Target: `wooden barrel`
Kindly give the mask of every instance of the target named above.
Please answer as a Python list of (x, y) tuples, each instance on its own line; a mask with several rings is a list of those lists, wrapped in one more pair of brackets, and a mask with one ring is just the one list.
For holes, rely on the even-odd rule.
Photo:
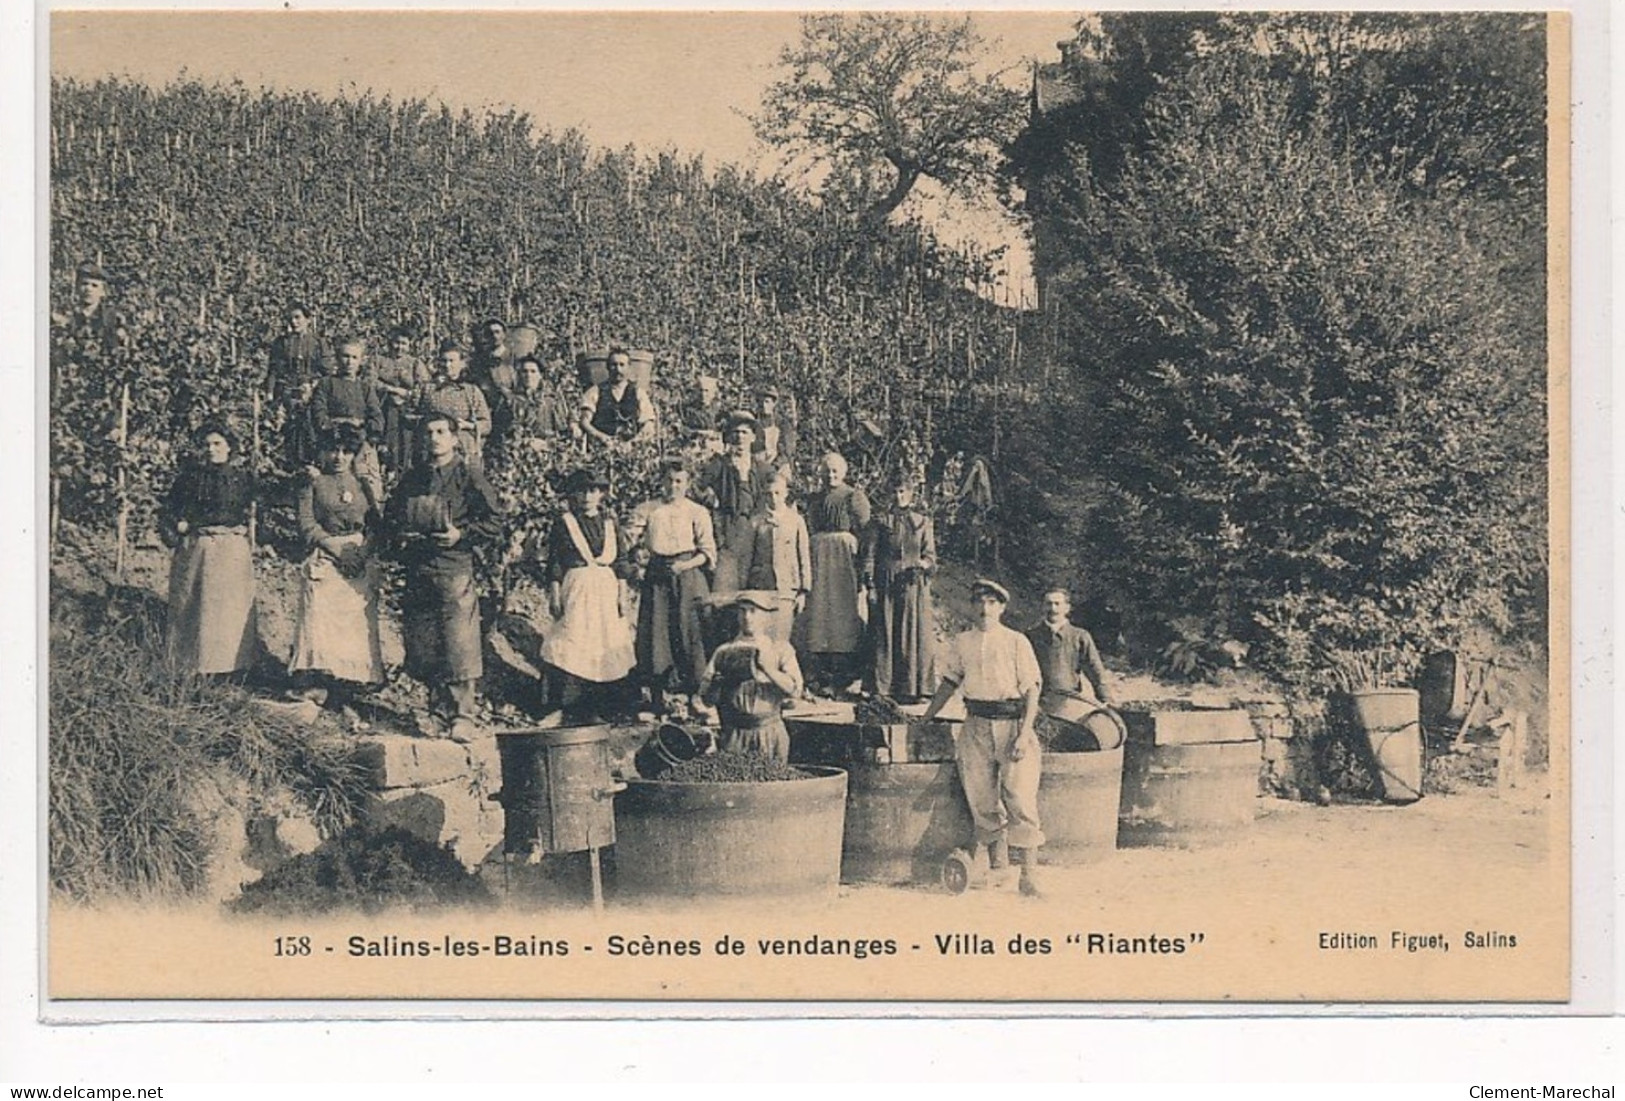
[(606, 847), (616, 842), (612, 796), (615, 785), (610, 769), (607, 726), (596, 725), (538, 730), (498, 731), (497, 738), (501, 765), (502, 787), (495, 797), (504, 809), (504, 851), (512, 853), (564, 853)]
[(1471, 701), (1466, 664), (1459, 654), (1449, 651), (1440, 651), (1428, 655), (1422, 663), (1417, 679), (1421, 721), (1432, 730), (1442, 731), (1462, 722)]
[(1397, 804), (1407, 804), (1421, 799), (1424, 759), (1419, 710), (1418, 690), (1399, 688), (1360, 690), (1350, 695), (1352, 719), (1357, 731), (1367, 740), (1384, 801)]
[(654, 375), (655, 353), (648, 350), (632, 350), (629, 354), (629, 361), (627, 369), (627, 377), (646, 393), (650, 393)]
[(841, 858), (841, 881), (890, 883), (935, 882), (943, 861), (952, 850), (969, 843), (973, 835), (973, 824), (955, 766), (951, 763), (859, 764), (850, 767)]
[(803, 766), (807, 779), (785, 781), (720, 783), (631, 780), (615, 801), (618, 838), (615, 863), (622, 896), (692, 897), (833, 894), (839, 883), (847, 775), (841, 769)]
[(578, 381), (583, 388), (600, 384), (608, 378), (608, 349), (584, 351), (577, 356)]
[[(1165, 741), (1155, 713), (1125, 713), (1129, 734), (1125, 744), (1118, 836), (1121, 845), (1185, 845), (1222, 840), (1233, 831), (1250, 826), (1256, 818), (1262, 750), (1243, 711), (1184, 711), (1171, 713)], [(1202, 740), (1203, 729), (1210, 729), (1214, 740)]]
[(1044, 752), (1038, 799), (1040, 825), (1047, 839), (1039, 852), (1046, 863), (1067, 864), (1084, 863), (1099, 859), (1116, 851), (1124, 756), (1121, 744), (1113, 749), (1093, 752)]
[(510, 330), (507, 335), (507, 351), (513, 360), (536, 354), (541, 334), (533, 325), (522, 324)]

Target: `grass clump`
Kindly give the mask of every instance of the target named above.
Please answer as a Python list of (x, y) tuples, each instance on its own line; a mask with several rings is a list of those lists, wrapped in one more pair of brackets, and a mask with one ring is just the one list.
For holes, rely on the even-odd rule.
[(292, 790), (325, 835), (348, 825), (366, 789), (367, 772), (350, 746), (291, 720), (265, 713), (240, 686), (178, 673), (167, 661), (162, 606), (149, 596), (117, 591), (93, 598), (54, 594), (50, 624), (49, 745), (49, 850), (52, 888), (82, 902), (113, 894), (171, 897), (193, 893), (204, 885), (210, 857), (210, 825), (198, 808), (197, 793), (224, 772), (243, 779), (254, 797)]

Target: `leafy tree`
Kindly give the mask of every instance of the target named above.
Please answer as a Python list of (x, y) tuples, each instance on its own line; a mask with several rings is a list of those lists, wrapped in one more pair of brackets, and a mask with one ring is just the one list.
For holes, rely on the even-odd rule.
[(809, 154), (830, 168), (833, 191), (851, 194), (866, 204), (868, 217), (882, 221), (903, 203), (922, 178), (934, 180), (952, 193), (964, 194), (991, 180), (1000, 145), (1014, 133), (1022, 118), (1023, 96), (1005, 84), (1002, 73), (980, 72), (987, 48), (968, 17), (952, 21), (929, 15), (868, 13), (803, 16), (800, 41), (781, 50), (779, 64), (788, 72), (765, 91), (762, 110), (753, 120), (759, 137), (796, 155)]
[[(1101, 180), (1087, 150), (1075, 147), (1052, 214), (1051, 290), (1081, 395), (1066, 422), (1074, 465), (1046, 506), (1068, 511), (1091, 573), (1151, 617), (1200, 612), (1217, 635), (1251, 637), (1280, 674), (1306, 685), (1329, 650), (1389, 650), (1400, 658), (1458, 638), (1471, 625), (1543, 638), (1546, 532), (1544, 283), (1526, 272), (1523, 259), (1542, 239), (1485, 232), (1507, 202), (1482, 189), (1419, 190), (1407, 166), (1364, 155), (1369, 134), (1350, 127), (1331, 96), (1293, 94), (1316, 85), (1268, 50), (1212, 49), (1147, 99), (1143, 146), (1125, 153), (1118, 173)], [(1520, 155), (1539, 163), (1541, 149), (1525, 141)]]

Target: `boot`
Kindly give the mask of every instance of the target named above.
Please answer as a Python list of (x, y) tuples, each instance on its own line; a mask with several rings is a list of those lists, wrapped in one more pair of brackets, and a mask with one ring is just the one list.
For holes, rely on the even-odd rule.
[(1038, 870), (1037, 848), (1028, 848), (1020, 851), (1022, 855), (1018, 888), (1023, 896), (1034, 898), (1043, 897)]
[(987, 881), (989, 886), (995, 889), (1008, 889), (1011, 877), (1010, 850), (1006, 840), (1002, 837), (987, 844), (987, 855), (989, 871)]

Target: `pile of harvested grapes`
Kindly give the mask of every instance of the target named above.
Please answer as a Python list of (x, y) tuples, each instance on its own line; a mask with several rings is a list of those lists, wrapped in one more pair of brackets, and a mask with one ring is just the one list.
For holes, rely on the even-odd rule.
[(1085, 752), (1099, 749), (1099, 743), (1093, 734), (1081, 726), (1041, 713), (1035, 721), (1035, 732), (1043, 749), (1049, 752)]
[(908, 722), (910, 717), (891, 698), (881, 696), (862, 699), (854, 705), (854, 719), (859, 725), (887, 725)]
[(658, 778), (663, 782), (706, 783), (768, 782), (809, 779), (809, 774), (799, 769), (755, 754), (735, 753), (720, 753), (713, 755), (703, 756), (674, 765)]

